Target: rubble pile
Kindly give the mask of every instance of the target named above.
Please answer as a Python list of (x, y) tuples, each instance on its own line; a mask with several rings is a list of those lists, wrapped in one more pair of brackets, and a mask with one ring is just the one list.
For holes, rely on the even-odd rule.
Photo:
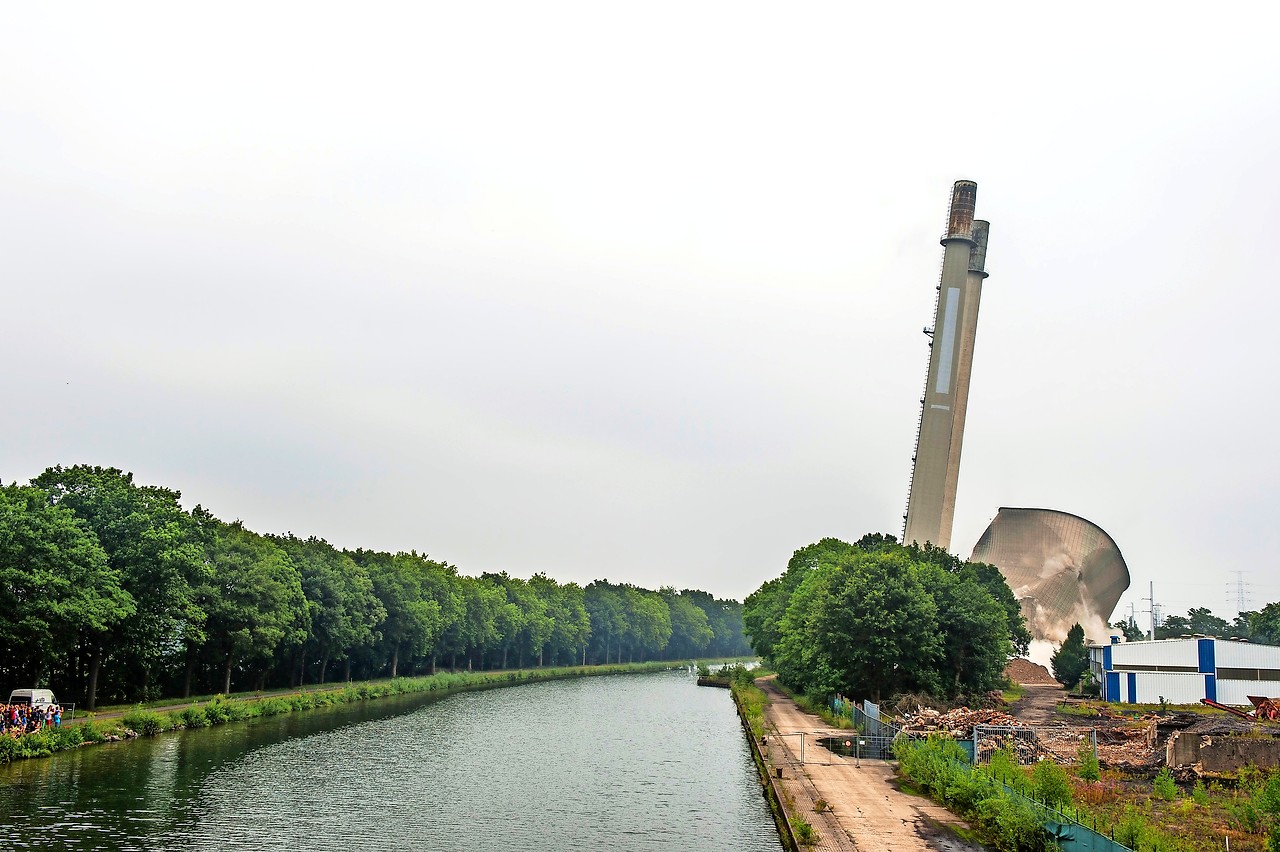
[(1079, 762), (1079, 751), (1082, 744), (1090, 739), (1090, 730), (1067, 726), (1047, 728), (1038, 728), (1037, 732), (1044, 757), (1049, 757), (1061, 764), (1073, 764)]
[(1141, 727), (1119, 726), (1097, 729), (1099, 762), (1104, 766), (1112, 768), (1137, 769), (1153, 766), (1161, 762), (1162, 752), (1157, 747), (1157, 725), (1160, 718), (1154, 716), (1141, 720), (1147, 723)]
[(1004, 671), (1005, 675), (1015, 683), (1023, 685), (1048, 685), (1059, 686), (1057, 681), (1044, 666), (1032, 662), (1024, 658), (1014, 658), (1009, 662)]
[(1183, 729), (1189, 733), (1202, 736), (1245, 735), (1274, 735), (1274, 731), (1251, 721), (1232, 716), (1202, 716)]
[(904, 714), (900, 719), (904, 731), (917, 734), (942, 733), (957, 739), (968, 739), (972, 737), (974, 725), (985, 725), (1015, 727), (1026, 727), (1023, 723), (1006, 713), (997, 710), (983, 709), (972, 709), (963, 707), (944, 712), (928, 708), (919, 708), (914, 712)]
[(1054, 757), (1042, 748), (1035, 732), (1026, 728), (1027, 736), (1011, 736), (1007, 734), (988, 734), (979, 736), (977, 746), (980, 755), (989, 755), (1000, 749), (1006, 749), (1012, 753), (1019, 764), (1033, 764), (1047, 757)]
[[(1080, 746), (1091, 739), (1090, 728), (1068, 725), (1031, 727), (1009, 714), (994, 710), (960, 708), (944, 712), (928, 708), (919, 708), (900, 717), (904, 731), (914, 734), (943, 734), (958, 740), (973, 740), (975, 725), (980, 727), (977, 745), (980, 755), (1001, 748), (1010, 749), (1021, 763), (1033, 763), (1046, 758), (1061, 764), (1075, 764), (1079, 759)], [(1139, 769), (1159, 764), (1161, 757), (1158, 742), (1157, 724), (1162, 717), (1151, 713), (1138, 720), (1124, 719), (1126, 723), (1097, 727), (1098, 757), (1102, 766)], [(982, 730), (981, 726), (1013, 729), (1005, 732)], [(1231, 720), (1216, 720), (1232, 726)]]

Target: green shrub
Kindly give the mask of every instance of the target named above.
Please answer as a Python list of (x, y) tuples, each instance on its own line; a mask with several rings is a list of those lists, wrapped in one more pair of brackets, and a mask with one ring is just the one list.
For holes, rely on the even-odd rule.
[(54, 750), (52, 739), (46, 729), (26, 734), (17, 738), (18, 746), (18, 757), (25, 758), (43, 757), (52, 754)]
[(1133, 849), (1140, 849), (1144, 852), (1180, 852), (1186, 848), (1185, 844), (1176, 838), (1172, 838), (1148, 823), (1133, 805), (1126, 806), (1124, 817), (1113, 828), (1115, 840)]
[(1202, 780), (1198, 779), (1192, 789), (1191, 794), (1193, 800), (1197, 805), (1204, 806), (1208, 806), (1210, 801), (1209, 795)]
[(1225, 805), (1231, 822), (1236, 828), (1251, 834), (1257, 833), (1262, 830), (1263, 822), (1262, 816), (1250, 798), (1236, 801), (1230, 801)]
[(801, 844), (807, 846), (814, 846), (819, 840), (819, 835), (812, 825), (801, 817), (795, 817), (792, 821), (792, 827), (797, 841)]
[(1124, 816), (1113, 828), (1114, 839), (1120, 843), (1136, 849), (1139, 843), (1148, 838), (1149, 830), (1146, 821), (1131, 804), (1126, 807)]
[(1275, 817), (1280, 817), (1280, 771), (1273, 771), (1255, 790), (1253, 796), (1253, 802), (1260, 812)]
[(1178, 792), (1178, 788), (1168, 767), (1163, 767), (1153, 781), (1153, 789), (1157, 796), (1167, 801), (1173, 801), (1177, 796)]
[(266, 717), (292, 712), (292, 707), (287, 699), (276, 697), (262, 699), (257, 704), (258, 715)]
[(121, 720), (123, 725), (137, 734), (143, 736), (154, 736), (164, 731), (164, 717), (154, 711), (144, 709), (139, 706), (124, 715)]
[(947, 741), (955, 745), (953, 741), (931, 736), (927, 741), (901, 740), (894, 744), (895, 755), (898, 757), (901, 771), (927, 792), (941, 795), (945, 789), (948, 776), (944, 754)]
[(1072, 799), (1070, 780), (1065, 770), (1050, 759), (1043, 759), (1036, 764), (1031, 774), (1031, 791), (1033, 797), (1049, 806), (1059, 809), (1069, 804)]
[(221, 724), (228, 721), (228, 715), (224, 706), (216, 697), (203, 707), (203, 712), (209, 725), (214, 726)]
[(179, 713), (183, 726), (189, 729), (195, 729), (204, 727), (208, 724), (208, 720), (203, 709), (198, 707), (187, 707)]
[(227, 721), (240, 721), (246, 719), (250, 714), (246, 702), (239, 700), (230, 699), (219, 702)]
[(1048, 849), (1051, 841), (1041, 822), (1039, 812), (1024, 800), (1000, 796), (986, 799), (979, 804), (977, 815), (978, 822), (987, 832), (998, 852), (1043, 852)]
[(1007, 784), (1017, 790), (1024, 791), (1027, 786), (1027, 780), (1012, 752), (1007, 748), (1002, 748), (994, 751), (989, 760), (987, 770), (992, 777)]
[(972, 771), (960, 771), (955, 774), (943, 793), (943, 798), (948, 807), (963, 814), (975, 813), (980, 802), (985, 799), (998, 794), (990, 778), (983, 773)]
[(1092, 742), (1087, 740), (1081, 744), (1078, 753), (1080, 765), (1078, 776), (1084, 781), (1093, 782), (1099, 781), (1101, 777), (1100, 767), (1095, 748)]
[(100, 743), (105, 742), (107, 738), (106, 734), (97, 722), (91, 720), (82, 724), (75, 726), (81, 731), (82, 742), (95, 743)]

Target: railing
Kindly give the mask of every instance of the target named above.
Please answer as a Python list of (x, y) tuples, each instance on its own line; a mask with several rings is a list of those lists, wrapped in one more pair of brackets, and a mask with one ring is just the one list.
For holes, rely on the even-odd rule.
[[(1046, 830), (1064, 852), (1140, 852), (1115, 840), (1113, 829), (1109, 837), (1098, 830), (1096, 817), (1083, 816), (1077, 808), (1073, 814), (1029, 796), (999, 779), (995, 779), (1006, 797), (1020, 801), (1037, 811)], [(954, 761), (953, 764), (968, 773), (973, 773), (973, 765)], [(1084, 819), (1089, 819), (1092, 825), (1086, 823)]]

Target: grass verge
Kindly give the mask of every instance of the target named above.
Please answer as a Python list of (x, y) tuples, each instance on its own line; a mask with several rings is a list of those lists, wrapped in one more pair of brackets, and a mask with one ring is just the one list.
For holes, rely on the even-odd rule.
[(546, 668), (489, 672), (443, 672), (428, 676), (375, 681), (273, 695), (233, 697), (214, 695), (203, 701), (163, 712), (144, 705), (135, 706), (118, 719), (85, 721), (17, 736), (0, 736), (0, 763), (45, 756), (79, 746), (143, 736), (153, 736), (168, 731), (209, 727), (240, 720), (272, 716), (399, 695), (490, 688), (557, 679), (652, 671), (670, 669), (674, 664), (669, 661), (599, 666)]

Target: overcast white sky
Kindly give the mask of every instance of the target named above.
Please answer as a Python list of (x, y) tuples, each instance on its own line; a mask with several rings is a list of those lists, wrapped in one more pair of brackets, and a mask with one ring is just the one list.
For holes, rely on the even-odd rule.
[(1241, 579), (1250, 609), (1280, 598), (1275, 317), (1280, 309), (1280, 71), (1276, 4), (795, 4), (689, 3), (124, 4), (10, 4), (0, 36), (0, 359), (0, 480), (25, 481), (54, 463), (119, 466), (258, 531), (321, 535), (339, 546), (422, 550), (463, 570), (699, 588), (739, 599), (781, 572), (792, 550), (823, 537), (901, 531), (949, 189), (958, 177), (978, 181), (978, 215), (993, 222), (952, 548), (965, 557), (999, 505), (1063, 509), (1097, 522), (1119, 542), (1135, 582), (1119, 608), (1143, 610), (1148, 581), (1170, 614), (1201, 604), (1230, 619)]

